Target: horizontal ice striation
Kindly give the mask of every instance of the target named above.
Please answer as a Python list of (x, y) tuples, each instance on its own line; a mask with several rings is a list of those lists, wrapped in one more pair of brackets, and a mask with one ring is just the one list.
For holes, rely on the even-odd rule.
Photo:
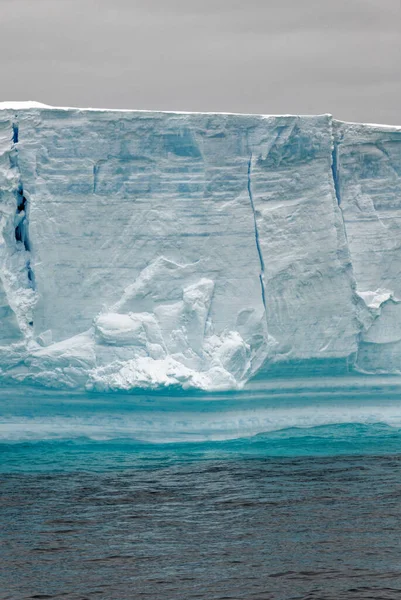
[(334, 123), (329, 115), (309, 117), (81, 110), (7, 104), (0, 112), (0, 207), (2, 212), (0, 258), (0, 357), (2, 381), (104, 391), (173, 386), (214, 390), (239, 388), (253, 378), (263, 379), (294, 368), (300, 373), (320, 368), (374, 372), (401, 372), (398, 266), (397, 207), (400, 195), (401, 129)]

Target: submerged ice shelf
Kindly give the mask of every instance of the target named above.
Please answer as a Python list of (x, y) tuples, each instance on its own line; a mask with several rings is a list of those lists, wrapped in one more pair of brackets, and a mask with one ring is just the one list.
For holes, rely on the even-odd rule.
[(280, 116), (61, 109), (26, 103), (0, 103), (0, 384), (31, 384), (59, 388), (106, 391), (173, 386), (210, 390), (237, 389), (282, 373), (334, 373), (401, 374), (401, 127), (342, 123), (329, 116)]

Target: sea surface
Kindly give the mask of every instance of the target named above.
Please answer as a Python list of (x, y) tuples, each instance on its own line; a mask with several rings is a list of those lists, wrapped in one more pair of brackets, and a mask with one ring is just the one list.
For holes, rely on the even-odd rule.
[(297, 391), (283, 388), (213, 396), (172, 394), (138, 395), (82, 395), (4, 390), (0, 394), (0, 600), (36, 598), (135, 600), (240, 600), (401, 599), (401, 393), (396, 385), (354, 385), (351, 381), (330, 387), (308, 382)]

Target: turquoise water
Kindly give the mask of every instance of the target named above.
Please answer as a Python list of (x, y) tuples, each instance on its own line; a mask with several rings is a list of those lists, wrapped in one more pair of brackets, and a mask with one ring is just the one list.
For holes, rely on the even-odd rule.
[(103, 395), (42, 392), (29, 389), (19, 394), (6, 389), (0, 398), (0, 472), (85, 470), (102, 470), (143, 467), (149, 465), (202, 460), (300, 456), (334, 456), (348, 454), (378, 454), (398, 452), (401, 448), (401, 392), (398, 386), (378, 385), (368, 387), (357, 380), (353, 385), (341, 379), (329, 389), (326, 381), (304, 381), (297, 392), (281, 383), (267, 391), (261, 390), (211, 395), (199, 394), (170, 394)]
[(223, 441), (155, 443), (139, 442), (131, 439), (93, 440), (86, 437), (77, 437), (71, 440), (46, 440), (1, 442), (0, 447), (0, 472), (57, 472), (82, 470), (96, 472), (119, 470), (134, 468), (152, 468), (199, 461), (257, 459), (276, 457), (336, 456), (349, 455), (380, 455), (401, 453), (401, 428), (388, 426), (382, 423), (360, 424), (357, 423), (297, 428), (288, 428), (247, 438)]
[(64, 598), (71, 600), (98, 597), (113, 600), (144, 598), (153, 600), (224, 599), (241, 600), (388, 599), (401, 597), (401, 395), (397, 386), (343, 384), (330, 387), (310, 380), (296, 392), (282, 385), (263, 391), (213, 395), (76, 395), (26, 390), (22, 395), (5, 389), (0, 401), (0, 597), (9, 600), (28, 598)]

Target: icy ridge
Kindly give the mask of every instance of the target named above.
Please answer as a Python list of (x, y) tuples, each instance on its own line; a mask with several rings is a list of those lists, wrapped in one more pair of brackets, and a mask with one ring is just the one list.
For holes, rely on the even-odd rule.
[(354, 370), (365, 373), (399, 373), (401, 369), (401, 318), (398, 258), (398, 216), (401, 186), (401, 128), (349, 124), (332, 120), (330, 115), (311, 117), (80, 110), (0, 103), (0, 206), (2, 217), (0, 358), (2, 383), (17, 382), (105, 391), (168, 386), (212, 390), (241, 388), (256, 375), (263, 380), (293, 365), (297, 370), (335, 362), (343, 373)]

